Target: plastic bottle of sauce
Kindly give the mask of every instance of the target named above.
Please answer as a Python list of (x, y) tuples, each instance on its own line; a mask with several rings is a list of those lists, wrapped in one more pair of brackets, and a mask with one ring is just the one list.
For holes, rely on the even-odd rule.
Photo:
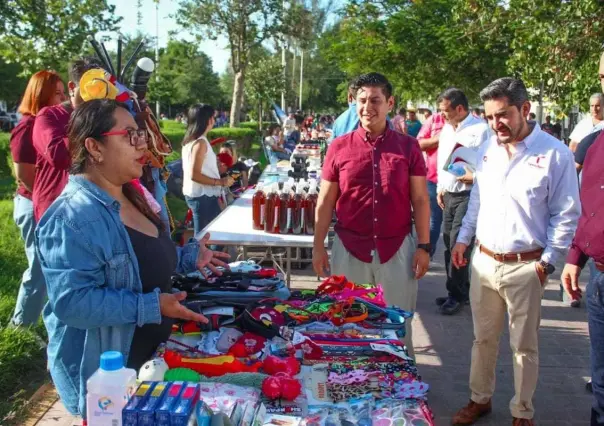
[(278, 224), (279, 228), (278, 232), (282, 234), (288, 234), (291, 227), (291, 212), (290, 208), (291, 194), (290, 196), (291, 188), (287, 182), (284, 186), (279, 198), (279, 222)]
[(304, 203), (304, 212), (305, 216), (304, 220), (305, 230), (305, 234), (310, 235), (314, 235), (315, 212), (318, 196), (316, 184), (311, 183), (309, 192)]
[(305, 197), (302, 185), (298, 185), (296, 192), (294, 196), (290, 201), (292, 212), (292, 230), (293, 234), (299, 234), (304, 233), (304, 209)]
[(252, 198), (253, 225), (253, 229), (258, 230), (263, 230), (264, 228), (265, 204), (266, 200), (266, 196), (263, 189), (263, 184), (259, 183), (254, 194)]
[(276, 221), (275, 214), (278, 206), (278, 202), (277, 189), (274, 183), (269, 188), (266, 198), (265, 204), (264, 215), (264, 231), (266, 232), (273, 233)]

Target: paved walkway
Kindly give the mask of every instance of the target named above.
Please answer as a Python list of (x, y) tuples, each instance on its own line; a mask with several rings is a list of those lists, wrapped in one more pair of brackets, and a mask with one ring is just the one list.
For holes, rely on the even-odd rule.
[[(584, 389), (584, 385), (589, 376), (589, 344), (585, 309), (572, 309), (559, 301), (557, 274), (547, 286), (542, 304), (542, 318), (540, 336), (540, 378), (534, 401), (536, 409), (536, 420), (538, 425), (588, 425), (591, 397)], [(469, 306), (456, 316), (446, 317), (438, 314), (434, 299), (445, 294), (444, 280), (445, 274), (442, 253), (432, 264), (429, 273), (420, 283), (416, 317), (414, 321), (414, 344), (420, 372), (425, 380), (431, 387), (429, 402), (435, 414), (436, 425), (449, 425), (452, 414), (459, 408), (467, 403), (469, 397), (468, 384), (471, 345), (473, 337), (471, 312)], [(497, 388), (493, 403), (493, 413), (477, 425), (511, 425), (511, 416), (508, 409), (509, 401), (513, 395), (513, 373), (509, 337), (506, 330), (500, 345), (500, 354), (497, 372)], [(80, 424), (67, 414), (60, 402), (55, 402), (37, 425), (68, 426)], [(291, 284), (295, 287), (313, 287), (318, 283), (307, 269), (298, 273)]]

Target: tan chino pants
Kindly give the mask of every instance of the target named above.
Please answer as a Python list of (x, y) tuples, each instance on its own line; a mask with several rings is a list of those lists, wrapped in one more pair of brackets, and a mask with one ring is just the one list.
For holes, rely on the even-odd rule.
[(471, 399), (477, 403), (485, 403), (494, 395), (495, 385), (495, 375), (499, 341), (503, 330), (506, 310), (509, 318), (510, 343), (513, 354), (514, 385), (515, 394), (510, 403), (510, 410), (513, 417), (531, 419), (534, 414), (532, 399), (537, 384), (539, 360), (538, 347), (538, 337), (543, 289), (536, 271), (535, 261), (525, 262), (501, 263), (475, 249), (472, 257), (470, 295), (475, 339), (473, 343), (470, 378)]
[[(382, 284), (386, 301), (390, 305), (394, 305), (411, 312), (415, 312), (418, 289), (418, 284), (412, 266), (413, 256), (416, 249), (415, 237), (409, 234), (395, 255), (387, 263), (381, 264), (376, 249), (371, 263), (366, 263), (356, 258), (348, 252), (336, 234), (332, 248), (331, 263), (331, 272), (335, 275), (345, 275), (351, 282), (360, 283)], [(410, 356), (414, 357), (414, 351), (412, 341), (412, 334), (411, 319), (407, 320), (405, 342)]]

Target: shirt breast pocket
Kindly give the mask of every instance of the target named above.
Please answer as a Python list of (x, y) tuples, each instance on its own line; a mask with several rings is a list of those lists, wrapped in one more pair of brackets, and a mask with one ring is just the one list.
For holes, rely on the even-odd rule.
[(107, 262), (106, 271), (107, 280), (106, 282), (107, 286), (114, 288), (132, 288), (133, 284), (132, 283), (134, 272), (131, 257), (126, 253), (120, 253), (115, 255)]
[(341, 180), (349, 183), (351, 187), (362, 186), (367, 186), (372, 184), (371, 179), (372, 179), (371, 168), (371, 157), (366, 155), (362, 155), (359, 153), (352, 153), (354, 154), (344, 156), (341, 160), (340, 166)]
[(404, 157), (395, 156), (397, 157), (384, 158), (382, 165), (382, 184), (384, 187), (384, 193), (387, 194), (387, 193), (405, 187), (404, 182), (408, 181), (409, 177), (409, 170), (407, 162)]
[(515, 177), (511, 182), (512, 186), (509, 190), (513, 198), (520, 202), (527, 203), (531, 205), (537, 205), (547, 202), (548, 192), (548, 180), (546, 171), (539, 169), (532, 169), (532, 166), (528, 166), (528, 171), (527, 169), (522, 173)]

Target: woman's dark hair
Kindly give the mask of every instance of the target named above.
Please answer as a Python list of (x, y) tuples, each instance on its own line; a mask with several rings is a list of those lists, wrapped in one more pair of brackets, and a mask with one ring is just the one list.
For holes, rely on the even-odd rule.
[[(82, 174), (93, 164), (89, 153), (85, 146), (86, 138), (93, 138), (103, 144), (103, 138), (102, 134), (108, 132), (115, 126), (116, 122), (114, 115), (118, 108), (128, 109), (126, 105), (115, 100), (97, 99), (82, 103), (76, 108), (71, 116), (68, 126), (68, 132), (69, 146), (72, 162), (70, 170), (70, 174)], [(123, 192), (126, 197), (133, 205), (159, 228), (163, 231), (163, 223), (158, 215), (154, 213), (143, 196), (129, 181), (123, 185)]]
[(268, 128), (268, 136), (271, 136), (273, 134), (274, 130), (281, 127), (280, 125), (276, 123), (272, 123)]
[(215, 109), (211, 106), (207, 104), (197, 104), (190, 107), (187, 114), (188, 120), (187, 119), (188, 125), (187, 130), (182, 144), (184, 145), (197, 139), (205, 133), (210, 121), (215, 113)]

